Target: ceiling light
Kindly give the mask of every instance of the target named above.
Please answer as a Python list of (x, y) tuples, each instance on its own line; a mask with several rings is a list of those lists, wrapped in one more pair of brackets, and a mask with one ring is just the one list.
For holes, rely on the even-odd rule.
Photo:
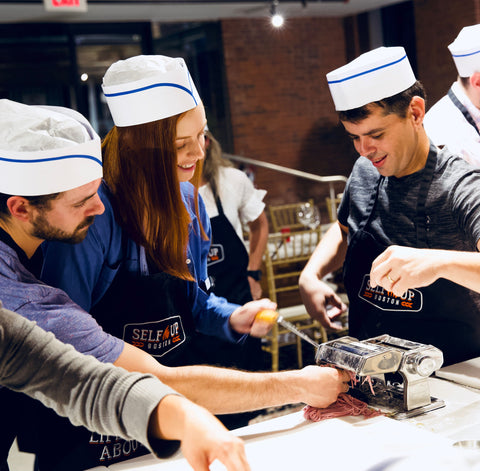
[(271, 20), (272, 25), (277, 28), (281, 27), (284, 23), (284, 17), (277, 11), (277, 7), (279, 3), (278, 0), (273, 0), (271, 6), (270, 10)]

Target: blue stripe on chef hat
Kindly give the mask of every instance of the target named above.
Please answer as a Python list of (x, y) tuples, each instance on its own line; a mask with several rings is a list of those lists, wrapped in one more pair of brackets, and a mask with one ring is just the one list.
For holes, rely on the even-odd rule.
[(415, 77), (404, 48), (400, 47), (380, 47), (361, 55), (349, 63), (327, 74), (327, 80), (334, 103), (337, 111), (351, 110), (395, 95), (412, 86), (416, 81)]
[(130, 90), (114, 93), (104, 93), (105, 97), (114, 97), (127, 95), (136, 93), (159, 87), (172, 87), (177, 88), (189, 94), (193, 99), (196, 107), (198, 103), (196, 98), (193, 92), (185, 87), (174, 83), (157, 83), (148, 86), (142, 87), (136, 89)]
[(479, 52), (480, 54), (480, 50), (469, 53), (463, 54), (452, 54), (452, 57), (466, 57), (478, 54)]
[(2, 157), (0, 154), (0, 161), (10, 162), (17, 163), (23, 163), (27, 164), (34, 163), (54, 161), (59, 160), (79, 158), (88, 159), (92, 160), (102, 166), (102, 161), (95, 157), (90, 155), (84, 155), (79, 154), (73, 155), (60, 156), (48, 158), (26, 159), (17, 159)]
[(38, 196), (71, 190), (100, 179), (103, 175), (100, 138), (84, 116), (73, 110), (61, 107), (27, 105), (2, 98), (0, 102), (0, 193), (27, 196)]
[(339, 83), (347, 81), (352, 79), (358, 77), (386, 68), (390, 67), (408, 58), (406, 54), (403, 57), (395, 61), (393, 61), (387, 64), (373, 68), (357, 74), (337, 80), (328, 81), (329, 84)]

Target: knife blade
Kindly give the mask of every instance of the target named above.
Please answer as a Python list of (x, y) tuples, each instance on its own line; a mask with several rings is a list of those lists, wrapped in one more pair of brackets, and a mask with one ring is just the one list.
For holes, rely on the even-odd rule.
[(319, 347), (319, 344), (316, 342), (310, 337), (302, 331), (298, 329), (295, 325), (290, 322), (286, 320), (280, 315), (279, 315), (277, 319), (277, 322), (285, 328), (301, 338), (307, 342), (311, 344), (317, 348)]

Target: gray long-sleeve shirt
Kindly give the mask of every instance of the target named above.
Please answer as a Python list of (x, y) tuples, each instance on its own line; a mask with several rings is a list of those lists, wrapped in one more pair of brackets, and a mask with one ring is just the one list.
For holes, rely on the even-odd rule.
[(134, 439), (142, 443), (159, 456), (165, 457), (176, 451), (179, 445), (177, 441), (149, 440), (147, 431), (150, 415), (164, 396), (177, 393), (151, 375), (127, 372), (110, 364), (101, 363), (93, 357), (80, 354), (71, 346), (58, 341), (53, 334), (43, 330), (34, 323), (13, 312), (3, 309), (0, 301), (0, 385), (27, 394), (53, 409), (60, 415), (68, 417), (74, 425), (82, 425), (93, 431), (108, 435), (120, 436), (126, 439)]

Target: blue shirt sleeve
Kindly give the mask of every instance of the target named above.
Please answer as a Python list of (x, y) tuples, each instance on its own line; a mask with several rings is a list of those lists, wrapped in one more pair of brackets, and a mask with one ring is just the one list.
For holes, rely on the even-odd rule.
[(34, 302), (30, 302), (22, 306), (17, 312), (24, 317), (34, 321), (42, 328), (53, 333), (57, 339), (65, 343), (70, 344), (79, 352), (96, 357), (99, 361), (114, 363), (123, 351), (124, 345), (123, 341), (105, 332), (92, 316), (70, 300), (67, 295), (59, 290), (46, 290), (45, 296)]
[(5, 307), (32, 321), (36, 322), (41, 328), (54, 334), (56, 338), (65, 343), (71, 344), (77, 351), (94, 356), (102, 362), (115, 362), (123, 351), (124, 345), (123, 341), (105, 332), (90, 314), (86, 312), (77, 305), (61, 290), (42, 284), (27, 272), (22, 272), (22, 267), (18, 265), (15, 276), (3, 273), (0, 277), (0, 290), (2, 294), (2, 300)]
[(231, 342), (238, 342), (243, 340), (245, 336), (234, 331), (229, 324), (229, 318), (233, 311), (240, 306), (230, 303), (224, 298), (216, 296), (212, 293), (208, 295), (198, 287), (197, 297), (193, 312), (197, 330), (204, 334), (214, 336), (225, 339)]

